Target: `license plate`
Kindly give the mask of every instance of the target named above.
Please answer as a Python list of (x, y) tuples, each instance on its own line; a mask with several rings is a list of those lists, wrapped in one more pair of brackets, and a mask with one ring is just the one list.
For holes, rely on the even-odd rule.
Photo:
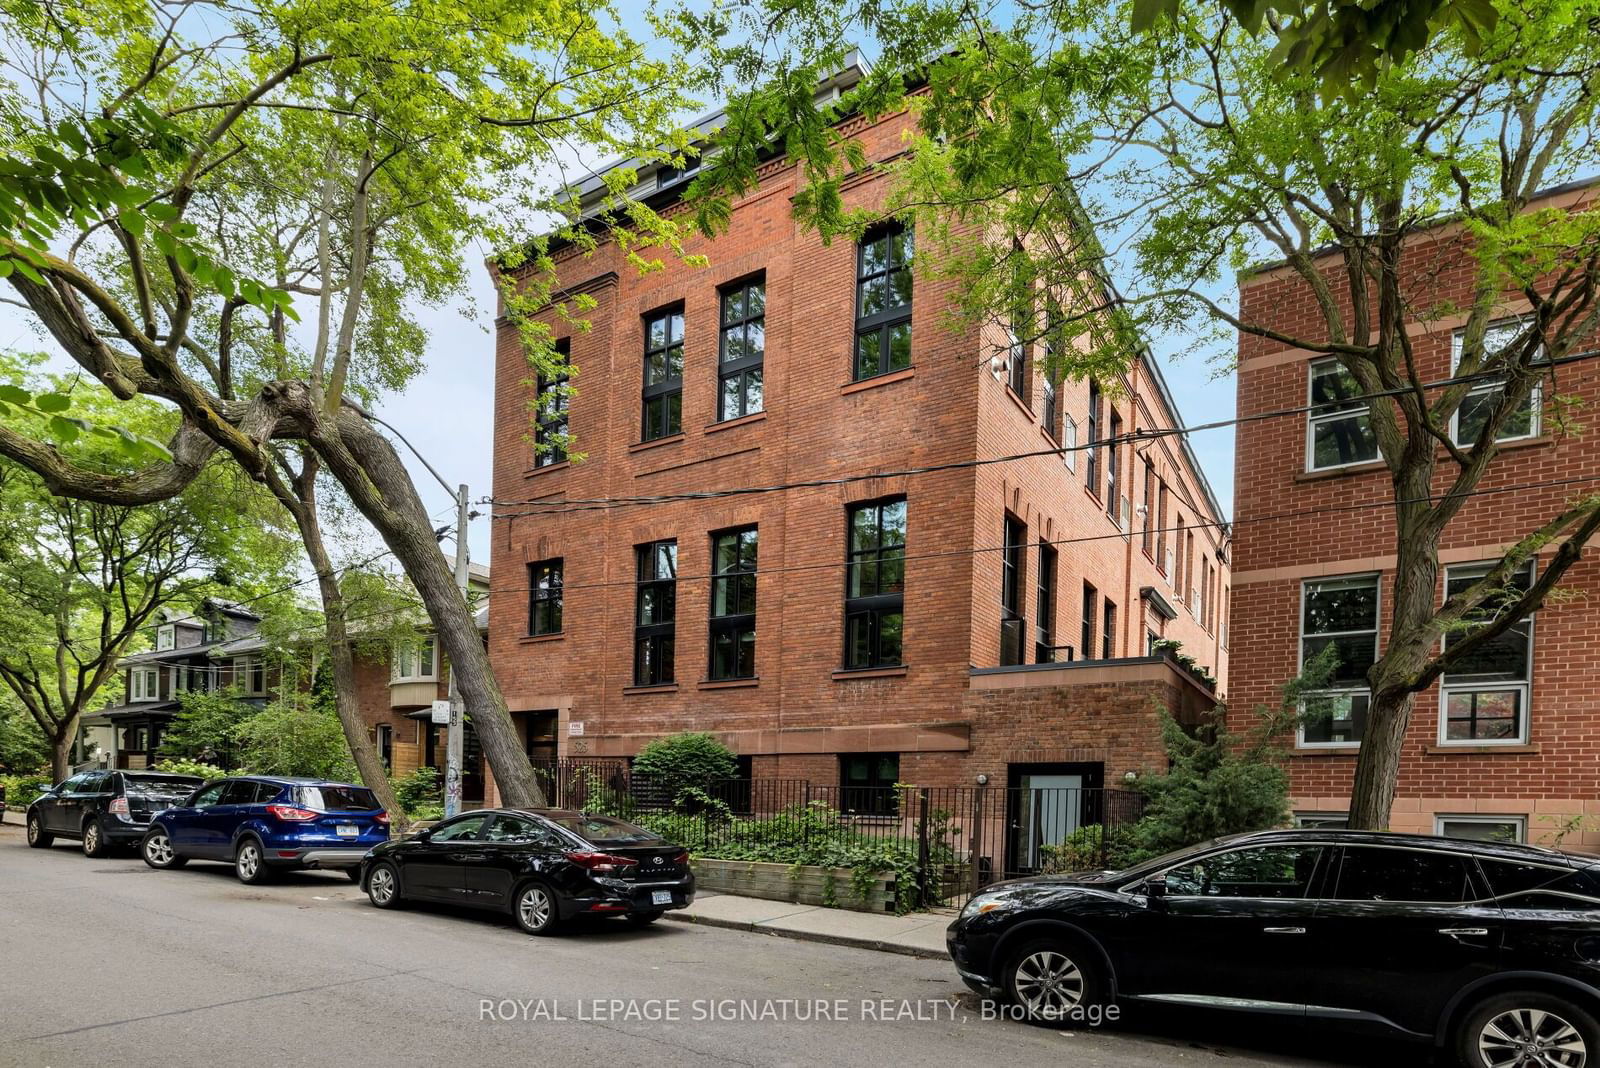
[(668, 905), (672, 904), (673, 896), (671, 891), (662, 890), (652, 891), (652, 904), (657, 905)]
[(359, 828), (354, 825), (337, 825), (336, 832), (339, 837), (346, 838), (356, 838), (359, 834)]

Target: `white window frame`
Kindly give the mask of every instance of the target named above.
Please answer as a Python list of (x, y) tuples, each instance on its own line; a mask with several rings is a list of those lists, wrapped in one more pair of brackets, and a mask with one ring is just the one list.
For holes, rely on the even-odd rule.
[[(1078, 443), (1077, 424), (1070, 414), (1062, 412), (1061, 445), (1063, 449), (1063, 461), (1066, 468), (1071, 472), (1076, 472), (1076, 460)], [(1062, 401), (1058, 393), (1057, 401), (1058, 407)]]
[(158, 667), (135, 667), (130, 670), (129, 691), (128, 702), (143, 702), (159, 700), (160, 686), (160, 673)]
[(1296, 811), (1293, 815), (1294, 827), (1304, 829), (1340, 829), (1348, 824), (1348, 813), (1325, 811)]
[(1355, 460), (1337, 464), (1317, 465), (1315, 461), (1315, 431), (1320, 425), (1351, 418), (1371, 419), (1370, 411), (1362, 401), (1355, 406), (1321, 413), (1312, 410), (1314, 386), (1318, 368), (1331, 365), (1345, 370), (1336, 358), (1325, 358), (1311, 361), (1308, 365), (1306, 393), (1308, 410), (1305, 435), (1305, 468), (1307, 472), (1332, 470), (1376, 462), (1381, 459), (1381, 453), (1376, 453), (1372, 458)]
[[(1536, 632), (1536, 612), (1527, 616), (1528, 642), (1526, 677), (1522, 682), (1497, 683), (1449, 682), (1444, 674), (1440, 676), (1436, 740), (1441, 747), (1472, 748), (1487, 746), (1526, 746), (1531, 736), (1531, 688), (1534, 666), (1534, 647)], [(1448, 739), (1448, 700), (1452, 693), (1479, 691), (1517, 691), (1520, 695), (1519, 731), (1516, 737), (1503, 739)], [(1493, 561), (1470, 564), (1457, 564), (1446, 566), (1443, 577), (1444, 590), (1448, 591), (1451, 572), (1478, 570), (1493, 566)], [(1531, 561), (1529, 582), (1537, 581), (1537, 562)], [(1440, 639), (1440, 652), (1444, 650), (1444, 638)]]
[(156, 651), (168, 651), (175, 648), (175, 625), (168, 623), (157, 628)]
[(1470, 813), (1460, 814), (1438, 813), (1434, 819), (1434, 834), (1446, 838), (1445, 825), (1449, 823), (1464, 823), (1488, 825), (1505, 825), (1515, 828), (1515, 837), (1510, 840), (1521, 845), (1527, 843), (1527, 815), (1500, 815), (1481, 813)]
[[(266, 666), (263, 658), (256, 656), (237, 657), (234, 662), (234, 677), (242, 693), (248, 696), (259, 696), (267, 693), (266, 678)], [(257, 688), (250, 686), (250, 679), (259, 665), (261, 676), (261, 686)]]
[[(1540, 436), (1542, 423), (1542, 381), (1536, 381), (1528, 397), (1530, 408), (1529, 429), (1527, 433), (1496, 437), (1496, 442), (1501, 443), (1535, 439)], [(1471, 388), (1451, 416), (1449, 432), (1451, 441), (1459, 446), (1470, 447), (1474, 442), (1462, 442), (1459, 431), (1459, 419), (1461, 407), (1474, 396), (1503, 388), (1503, 381), (1486, 381)], [(1529, 323), (1528, 317), (1514, 317), (1489, 323), (1485, 333), (1485, 343), (1494, 331), (1510, 327), (1517, 333)], [(1451, 345), (1451, 374), (1456, 375), (1462, 354), (1465, 328), (1453, 331)], [(1534, 362), (1540, 362), (1545, 358), (1542, 351), (1535, 356)]]
[[(436, 636), (428, 635), (412, 640), (404, 640), (397, 642), (391, 651), (391, 683), (437, 681), (439, 673), (439, 650)], [(417, 652), (426, 643), (431, 649), (431, 665), (428, 674), (401, 675), (402, 649), (407, 647), (412, 651), (409, 659), (415, 662), (421, 659)]]
[[(1304, 665), (1305, 617), (1306, 587), (1310, 582), (1372, 578), (1375, 588), (1373, 637), (1375, 658), (1382, 656), (1382, 603), (1383, 585), (1381, 572), (1363, 572), (1355, 574), (1319, 576), (1301, 581), (1297, 625), (1297, 672)], [(1296, 729), (1296, 748), (1307, 749), (1352, 748), (1360, 746), (1361, 741), (1307, 741), (1305, 735), (1305, 723), (1298, 723)], [(1369, 689), (1345, 686), (1316, 691), (1317, 697), (1334, 697), (1370, 695)], [(1318, 633), (1316, 638), (1332, 638), (1368, 634), (1367, 630)]]

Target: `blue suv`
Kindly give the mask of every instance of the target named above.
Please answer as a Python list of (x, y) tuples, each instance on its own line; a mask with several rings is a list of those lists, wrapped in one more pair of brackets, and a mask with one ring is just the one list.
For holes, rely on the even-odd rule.
[(297, 868), (343, 869), (353, 881), (359, 881), (360, 862), (368, 850), (389, 838), (389, 818), (368, 788), (318, 779), (252, 776), (224, 779), (197, 790), (179, 806), (156, 813), (139, 849), (146, 863), (156, 869), (178, 868), (192, 859), (231, 862), (241, 882), (256, 885), (270, 880), (276, 871)]

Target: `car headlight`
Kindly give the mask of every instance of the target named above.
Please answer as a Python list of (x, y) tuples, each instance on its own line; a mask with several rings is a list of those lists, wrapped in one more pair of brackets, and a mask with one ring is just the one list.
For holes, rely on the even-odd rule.
[(1011, 896), (1003, 891), (992, 893), (979, 893), (971, 898), (961, 912), (960, 919), (969, 920), (979, 915), (1012, 907), (1013, 903)]

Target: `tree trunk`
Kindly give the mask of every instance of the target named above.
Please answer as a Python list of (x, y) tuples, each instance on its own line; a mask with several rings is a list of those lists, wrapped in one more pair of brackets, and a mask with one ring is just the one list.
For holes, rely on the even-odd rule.
[(438, 639), (449, 658), (451, 670), (505, 804), (514, 807), (543, 807), (544, 794), (536, 779), (522, 741), (495, 680), (486, 650), (470, 610), (434, 537), (432, 526), (408, 473), (389, 442), (351, 408), (341, 408), (332, 434), (319, 418), (313, 433), (313, 444), (358, 507), (395, 554), (424, 603)]
[(299, 506), (291, 509), (316, 576), (324, 612), (326, 633), (333, 676), (337, 714), (363, 783), (371, 790), (388, 813), (395, 830), (404, 830), (410, 819), (398, 801), (388, 774), (370, 741), (360, 709), (352, 648), (345, 623), (345, 604), (335, 571), (321, 536), (315, 491), (316, 466), (314, 458), (308, 457), (295, 486)]
[(58, 784), (70, 776), (70, 753), (77, 732), (78, 716), (73, 714), (58, 732), (53, 732), (49, 738), (51, 749), (51, 772), (53, 784)]
[(1347, 824), (1350, 829), (1387, 830), (1397, 784), (1401, 753), (1415, 698), (1410, 692), (1399, 695), (1373, 693), (1357, 760)]

